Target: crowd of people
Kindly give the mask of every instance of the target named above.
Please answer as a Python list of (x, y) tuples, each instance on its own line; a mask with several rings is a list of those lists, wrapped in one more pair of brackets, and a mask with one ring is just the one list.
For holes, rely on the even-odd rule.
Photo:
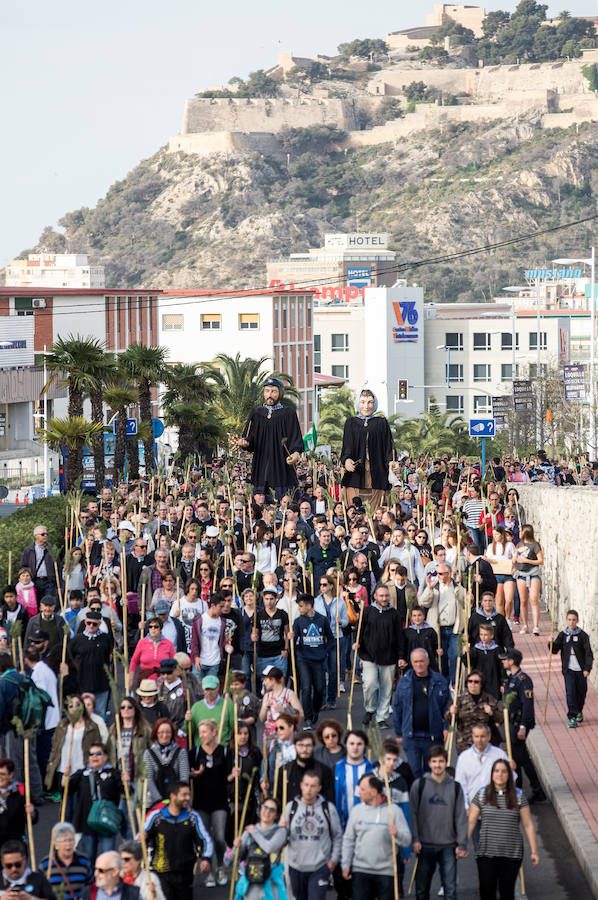
[[(446, 899), (457, 898), (457, 861), (475, 852), (481, 900), (512, 899), (527, 837), (533, 865), (539, 860), (530, 804), (547, 799), (525, 743), (535, 723), (533, 686), (512, 632), (539, 636), (543, 554), (514, 484), (536, 478), (568, 483), (566, 467), (550, 465), (542, 454), (529, 463), (495, 458), (487, 468), (456, 458), (396, 460), (390, 431), (371, 391), (363, 391), (346, 426), (341, 455), (329, 464), (301, 460), (302, 440), (294, 410), (282, 405), (283, 386), (268, 378), (263, 403), (206, 478), (201, 470), (105, 489), (67, 511), (66, 548), (54, 557), (45, 525), (35, 527), (32, 544), (22, 550), (16, 581), (4, 589), (0, 633), (0, 887), (11, 900), (30, 898), (190, 900), (196, 875), (206, 888), (231, 882), (237, 897), (318, 900), (333, 886), (340, 899), (403, 897), (405, 864), (413, 857), (416, 897), (427, 900), (437, 867)], [(570, 727), (580, 727), (593, 651), (572, 609), (550, 650), (561, 653)], [(35, 832), (39, 806), (57, 803), (49, 853), (36, 866)], [(354, 723), (357, 693), (363, 701), (362, 721)], [(346, 724), (335, 710), (347, 701)], [(523, 793), (523, 771), (529, 780), (529, 797)]]

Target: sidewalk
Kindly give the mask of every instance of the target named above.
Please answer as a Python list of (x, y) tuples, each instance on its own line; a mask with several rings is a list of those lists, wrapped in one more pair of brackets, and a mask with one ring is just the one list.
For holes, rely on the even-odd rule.
[(540, 624), (541, 636), (514, 634), (516, 646), (523, 652), (522, 669), (534, 679), (536, 727), (532, 730), (527, 743), (545, 789), (551, 800), (580, 865), (593, 889), (594, 896), (598, 898), (598, 767), (596, 763), (598, 747), (598, 695), (590, 683), (584, 713), (584, 723), (576, 729), (567, 728), (567, 710), (560, 654), (553, 656), (550, 679), (550, 686), (545, 725), (543, 721), (548, 673), (550, 630), (550, 617), (543, 613)]

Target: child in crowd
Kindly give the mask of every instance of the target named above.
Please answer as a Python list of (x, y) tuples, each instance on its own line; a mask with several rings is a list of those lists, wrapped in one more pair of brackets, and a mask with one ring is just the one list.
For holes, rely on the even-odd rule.
[(409, 625), (403, 632), (406, 640), (405, 659), (399, 661), (399, 665), (404, 668), (410, 665), (410, 657), (413, 650), (422, 648), (427, 651), (430, 661), (430, 667), (439, 672), (439, 662), (438, 658), (443, 652), (438, 646), (438, 638), (436, 630), (425, 621), (425, 610), (419, 606), (412, 606)]
[(567, 703), (568, 728), (578, 727), (583, 721), (583, 709), (585, 702), (587, 690), (587, 679), (593, 664), (593, 657), (588, 634), (579, 627), (579, 617), (577, 612), (571, 609), (566, 614), (566, 627), (560, 631), (552, 645), (548, 645), (553, 654), (561, 653), (562, 672), (564, 677)]
[(467, 663), (467, 650), (469, 650), (469, 661), (472, 668), (480, 670), (483, 674), (485, 679), (485, 690), (497, 699), (501, 700), (501, 693), (500, 689), (504, 676), (504, 668), (498, 654), (504, 650), (494, 639), (494, 626), (489, 623), (479, 624), (479, 640), (471, 647), (464, 645), (463, 663)]

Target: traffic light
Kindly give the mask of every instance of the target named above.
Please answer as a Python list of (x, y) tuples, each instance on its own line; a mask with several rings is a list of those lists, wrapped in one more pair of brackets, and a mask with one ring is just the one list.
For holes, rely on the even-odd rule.
[(405, 380), (399, 380), (398, 385), (399, 385), (398, 392), (398, 397), (399, 401), (403, 400), (403, 401), (408, 399), (408, 382), (405, 378)]

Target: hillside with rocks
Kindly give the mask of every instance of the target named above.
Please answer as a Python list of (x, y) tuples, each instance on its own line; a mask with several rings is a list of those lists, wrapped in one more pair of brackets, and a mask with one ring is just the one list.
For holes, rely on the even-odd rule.
[[(540, 130), (538, 116), (531, 114), (492, 123), (462, 123), (413, 135), (407, 140), (339, 153), (335, 130), (307, 129), (287, 137), (287, 154), (266, 156), (256, 152), (219, 153), (206, 157), (160, 150), (111, 187), (94, 209), (84, 208), (63, 215), (60, 231), (45, 228), (38, 245), (52, 250), (70, 246), (89, 251), (92, 263), (105, 265), (108, 287), (141, 286), (167, 289), (256, 288), (265, 286), (265, 260), (320, 245), (325, 231), (387, 231), (400, 263), (418, 261), (500, 241), (594, 214), (598, 189), (598, 124), (588, 123), (566, 129)], [(409, 270), (405, 277), (425, 284), (427, 299), (458, 300), (485, 299), (518, 276), (516, 270), (533, 262), (540, 264), (559, 254), (577, 252), (590, 245), (592, 228), (579, 226), (549, 236), (456, 262), (431, 264)]]

